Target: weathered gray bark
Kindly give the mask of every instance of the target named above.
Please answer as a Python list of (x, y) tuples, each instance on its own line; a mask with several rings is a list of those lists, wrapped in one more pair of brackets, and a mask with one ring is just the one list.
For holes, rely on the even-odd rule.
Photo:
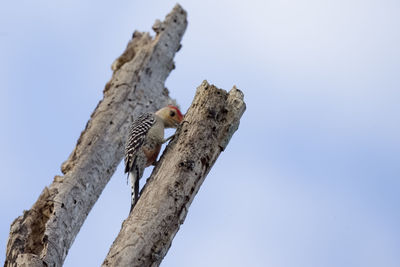
[(173, 58), (175, 53), (180, 47), (180, 42), (187, 25), (186, 13), (178, 4), (167, 17), (164, 22), (157, 21), (153, 28), (157, 34), (153, 40), (148, 33), (135, 32), (124, 53), (112, 66), (114, 73), (104, 90), (104, 98), (98, 104), (80, 137), (74, 150), (68, 159), (62, 166), (63, 176), (56, 176), (52, 184), (44, 189), (39, 198), (30, 210), (26, 211), (12, 223), (7, 248), (5, 266), (61, 266), (74, 240), (89, 212), (117, 167), (123, 156), (123, 149), (129, 125), (133, 116), (146, 111), (154, 111), (167, 103), (170, 99), (164, 85), (165, 80), (174, 67)]
[(102, 266), (158, 266), (166, 254), (176, 233), (186, 217), (189, 207), (200, 186), (219, 155), (224, 150), (233, 134), (239, 126), (239, 120), (245, 109), (242, 92), (235, 87), (228, 93), (213, 86), (204, 81), (198, 88), (193, 102), (175, 136), (165, 151), (144, 188), (138, 202), (129, 216), (124, 222), (121, 231), (112, 246)]

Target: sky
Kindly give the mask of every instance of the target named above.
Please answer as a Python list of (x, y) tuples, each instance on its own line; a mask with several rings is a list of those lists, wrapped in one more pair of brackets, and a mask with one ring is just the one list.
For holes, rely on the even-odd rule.
[[(166, 86), (185, 112), (190, 105), (196, 89), (204, 79), (227, 91), (235, 85), (244, 92), (247, 107), (238, 130), (211, 170), (191, 206), (188, 215), (161, 266), (166, 267), (202, 266), (309, 267), (400, 266), (400, 140), (400, 74), (400, 2), (393, 0), (297, 0), (199, 1), (183, 0), (179, 3), (187, 10), (189, 24), (182, 42), (183, 47), (175, 57), (176, 68), (167, 79)], [(0, 10), (0, 119), (2, 127), (0, 133), (0, 213), (0, 262), (4, 262), (6, 244), (11, 222), (35, 202), (43, 188), (51, 183), (54, 176), (61, 174), (60, 165), (67, 159), (92, 112), (101, 98), (104, 86), (111, 76), (111, 63), (121, 54), (134, 30), (150, 31), (155, 19), (162, 19), (175, 6), (176, 1), (76, 1), (21, 0), (2, 2)], [(68, 254), (64, 266), (100, 266), (130, 209), (130, 190), (121, 164), (90, 213)]]

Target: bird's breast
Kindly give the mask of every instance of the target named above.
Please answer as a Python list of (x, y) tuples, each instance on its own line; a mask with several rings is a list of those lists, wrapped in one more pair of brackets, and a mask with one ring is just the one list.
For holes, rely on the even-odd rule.
[(146, 167), (151, 165), (155, 162), (157, 158), (161, 148), (161, 144), (151, 144), (143, 146), (143, 151), (147, 159), (146, 166)]

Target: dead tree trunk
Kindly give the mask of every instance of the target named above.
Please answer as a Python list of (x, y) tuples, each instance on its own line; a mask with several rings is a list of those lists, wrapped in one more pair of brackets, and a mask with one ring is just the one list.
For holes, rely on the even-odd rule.
[(239, 126), (239, 120), (245, 109), (242, 92), (235, 87), (228, 93), (213, 86), (204, 81), (198, 88), (193, 102), (175, 136), (165, 151), (144, 188), (138, 202), (129, 216), (125, 221), (102, 266), (158, 266), (166, 254), (176, 233), (183, 222), (193, 199), (209, 171), (219, 155), (224, 150), (233, 134)]
[(74, 240), (89, 212), (117, 167), (123, 156), (123, 149), (129, 125), (133, 116), (146, 111), (154, 111), (167, 103), (170, 99), (164, 85), (165, 80), (174, 66), (173, 57), (180, 47), (180, 42), (187, 25), (186, 13), (178, 4), (167, 17), (164, 22), (157, 21), (153, 27), (157, 34), (153, 40), (148, 33), (135, 32), (124, 53), (114, 63), (112, 67), (114, 71), (113, 76), (104, 89), (104, 98), (98, 104), (80, 137), (74, 150), (68, 159), (62, 166), (63, 176), (56, 176), (52, 184), (44, 189), (37, 201), (30, 210), (26, 211), (12, 223), (7, 248), (5, 266), (61, 266)]

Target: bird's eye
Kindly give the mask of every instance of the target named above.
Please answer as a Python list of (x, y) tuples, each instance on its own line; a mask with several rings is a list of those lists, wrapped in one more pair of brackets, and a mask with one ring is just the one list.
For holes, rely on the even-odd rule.
[(174, 111), (170, 111), (170, 116), (173, 117), (175, 116), (175, 112)]

